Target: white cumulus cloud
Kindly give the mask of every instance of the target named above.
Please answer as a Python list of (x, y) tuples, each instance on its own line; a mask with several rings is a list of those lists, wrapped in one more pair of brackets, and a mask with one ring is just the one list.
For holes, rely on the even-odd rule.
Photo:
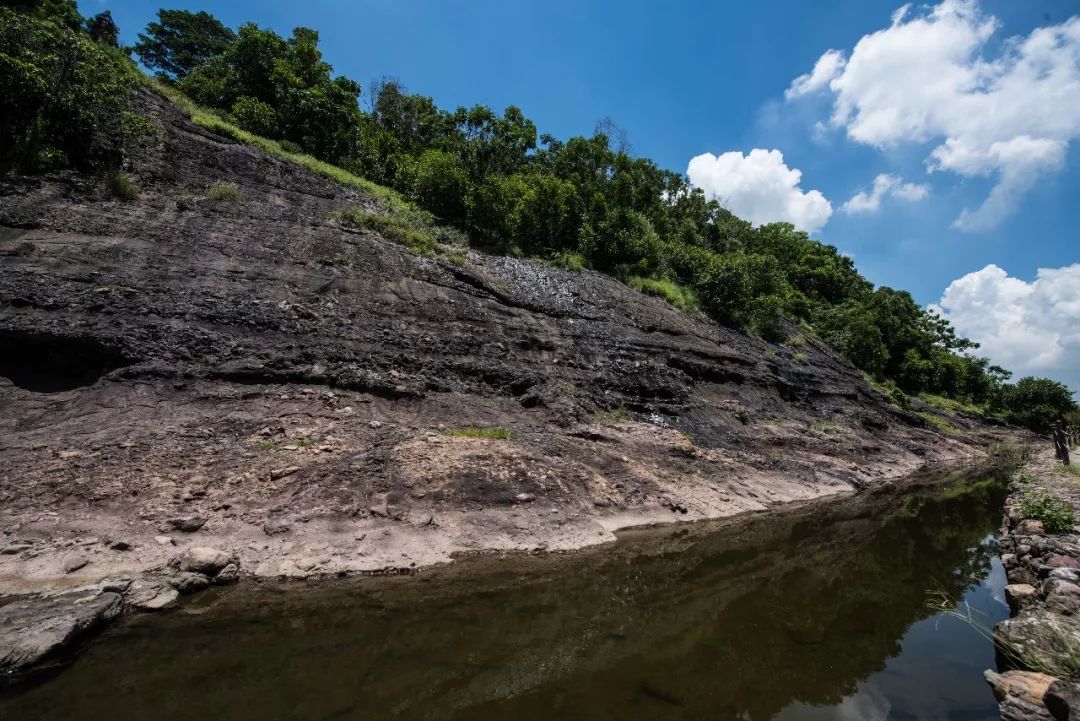
[(1020, 375), (1036, 374), (1050, 376), (1068, 384), (1075, 390), (1080, 390), (1080, 262), (1062, 268), (1038, 270), (1035, 280), (1031, 282), (1009, 276), (1005, 270), (993, 264), (955, 280), (946, 288), (938, 304), (930, 308), (947, 318), (961, 334), (982, 344), (978, 352)]
[(916, 201), (924, 199), (929, 193), (929, 185), (906, 182), (894, 175), (888, 174), (880, 174), (874, 178), (871, 192), (860, 191), (842, 205), (841, 210), (848, 214), (871, 213), (878, 211), (882, 201), (885, 197), (892, 197), (907, 201)]
[(1043, 175), (1062, 168), (1069, 142), (1080, 135), (1080, 18), (1075, 16), (1059, 24), (1037, 28), (1028, 35), (1008, 38), (992, 53), (989, 42), (1001, 28), (997, 19), (982, 12), (976, 0), (945, 0), (932, 8), (917, 11), (906, 5), (895, 13), (889, 27), (861, 37), (848, 57), (838, 50), (826, 51), (810, 73), (795, 80), (785, 95), (790, 99), (827, 86), (833, 95), (832, 125), (842, 128), (856, 142), (878, 146), (932, 142), (937, 144), (926, 161), (930, 170), (952, 172), (966, 177), (989, 176), (997, 183), (980, 207), (964, 210), (953, 225), (966, 231), (991, 229), (1016, 210), (1022, 195)]
[(825, 87), (843, 70), (846, 60), (843, 52), (838, 50), (829, 50), (818, 59), (811, 73), (805, 74), (796, 78), (785, 92), (785, 97), (789, 99), (812, 93)]
[(694, 186), (702, 189), (708, 197), (716, 199), (732, 212), (756, 225), (780, 221), (786, 221), (807, 232), (813, 232), (825, 225), (832, 213), (831, 204), (819, 190), (812, 190), (805, 192), (800, 189), (801, 171), (787, 166), (779, 150), (752, 149), (747, 155), (737, 151), (716, 155), (705, 153), (692, 158), (687, 169), (687, 176)]

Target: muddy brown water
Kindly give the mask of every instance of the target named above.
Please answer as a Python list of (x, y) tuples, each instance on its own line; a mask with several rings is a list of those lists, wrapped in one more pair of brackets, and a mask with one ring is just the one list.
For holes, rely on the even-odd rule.
[(726, 522), (627, 534), (615, 546), (559, 556), (473, 559), (411, 577), (345, 580), (321, 584), (247, 584), (202, 595), (174, 613), (129, 616), (87, 646), (69, 668), (51, 679), (0, 700), (0, 718), (13, 721), (127, 719), (319, 720), (420, 719), (725, 719), (758, 720), (997, 719), (997, 708), (981, 672), (994, 666), (993, 647), (977, 630), (927, 607), (928, 590), (970, 603), (988, 626), (1008, 615), (1001, 598), (1004, 579), (993, 534), (1000, 520), (1005, 484), (988, 472), (967, 470), (943, 477), (925, 477), (885, 490)]

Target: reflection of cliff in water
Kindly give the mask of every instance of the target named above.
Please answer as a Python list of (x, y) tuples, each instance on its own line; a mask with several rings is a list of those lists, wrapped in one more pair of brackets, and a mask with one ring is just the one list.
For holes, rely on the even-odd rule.
[(346, 581), (315, 590), (299, 585), (233, 590), (195, 613), (135, 617), (108, 633), (62, 676), (0, 707), (0, 716), (25, 719), (81, 718), (364, 719), (736, 718), (767, 719), (794, 700), (827, 705), (854, 691), (856, 682), (882, 667), (909, 625), (927, 615), (926, 590), (943, 589), (956, 597), (988, 568), (989, 548), (980, 542), (997, 524), (1004, 492), (1001, 483), (966, 482), (881, 492), (750, 519), (718, 529), (693, 526), (676, 532), (632, 534), (615, 548), (547, 558), (481, 560), (414, 578)]

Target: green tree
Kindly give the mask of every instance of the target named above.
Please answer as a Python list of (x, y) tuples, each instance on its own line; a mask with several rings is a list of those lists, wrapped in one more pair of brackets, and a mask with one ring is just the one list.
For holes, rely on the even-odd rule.
[(0, 7), (8, 7), (15, 11), (30, 15), (40, 20), (46, 20), (72, 30), (77, 30), (83, 27), (83, 19), (78, 10), (76, 0), (0, 0)]
[(415, 202), (444, 220), (460, 225), (465, 221), (470, 198), (471, 184), (467, 173), (460, 160), (451, 153), (436, 149), (427, 149), (417, 159), (409, 156), (400, 172), (399, 185)]
[(1000, 404), (1006, 415), (1007, 420), (1011, 423), (1025, 427), (1037, 432), (1048, 432), (1055, 421), (1077, 410), (1077, 405), (1070, 390), (1062, 383), (1045, 378), (1026, 377), (1021, 379), (1014, 385), (1005, 387), (1001, 395)]
[(818, 312), (815, 327), (825, 341), (860, 369), (877, 376), (882, 375), (889, 357), (889, 352), (884, 341), (875, 315), (865, 304), (855, 301), (848, 301), (840, 305), (826, 306)]
[(240, 27), (236, 38), (222, 53), (193, 68), (180, 82), (180, 88), (199, 102), (232, 113), (242, 125), (271, 138), (294, 142), (316, 157), (330, 161), (341, 161), (352, 154), (361, 117), (357, 101), (360, 85), (345, 77), (331, 77), (332, 67), (322, 59), (317, 32), (307, 28), (295, 28), (288, 41), (271, 30), (246, 23)]
[(208, 13), (160, 9), (157, 14), (158, 21), (149, 23), (144, 33), (140, 33), (133, 50), (143, 64), (161, 76), (176, 79), (183, 79), (197, 67), (205, 63), (212, 57), (223, 54), (236, 37), (234, 32)]
[(0, 173), (16, 168), (31, 171), (52, 165), (70, 164), (88, 170), (115, 166), (119, 163), (124, 142), (146, 125), (133, 111), (129, 98), (135, 82), (135, 70), (121, 51), (91, 41), (86, 33), (0, 7), (0, 104), (5, 110), (0, 116)]

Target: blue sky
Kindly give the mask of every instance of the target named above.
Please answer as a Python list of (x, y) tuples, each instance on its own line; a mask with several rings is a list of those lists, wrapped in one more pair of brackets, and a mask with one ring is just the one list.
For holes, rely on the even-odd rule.
[[(756, 3), (547, 0), (546, 2), (379, 0), (370, 2), (172, 1), (167, 6), (207, 10), (232, 27), (248, 20), (286, 33), (297, 24), (319, 30), (326, 59), (340, 72), (367, 85), (373, 78), (395, 76), (412, 91), (432, 96), (444, 108), (477, 103), (520, 106), (542, 131), (561, 137), (590, 133), (597, 120), (608, 115), (627, 131), (635, 153), (684, 173), (692, 157), (738, 152), (715, 166), (720, 190), (715, 191), (738, 213), (742, 190), (732, 190), (730, 175), (753, 170), (743, 157), (755, 148), (781, 152), (781, 169), (802, 171), (797, 187), (778, 191), (833, 211), (813, 235), (853, 256), (860, 270), (874, 282), (910, 290), (918, 301), (937, 304), (950, 283), (969, 277), (953, 288), (946, 314), (966, 333), (983, 335), (993, 359), (1080, 385), (1080, 329), (1073, 323), (1063, 334), (1048, 328), (1040, 337), (1014, 338), (995, 328), (1029, 324), (1031, 317), (1080, 314), (1080, 267), (1036, 284), (1037, 269), (1067, 269), (1080, 261), (1080, 159), (1071, 139), (1080, 135), (1069, 106), (1080, 106), (1071, 75), (1055, 83), (1028, 83), (1028, 92), (1003, 90), (964, 117), (963, 109), (906, 129), (873, 127), (859, 121), (871, 115), (878, 91), (871, 84), (902, 86), (913, 79), (866, 72), (889, 51), (902, 57), (948, 57), (967, 35), (983, 33), (968, 58), (956, 61), (976, 69), (979, 61), (1006, 65), (993, 81), (1018, 76), (1017, 47), (1037, 28), (1069, 27), (1059, 35), (1056, 52), (1066, 74), (1074, 67), (1080, 78), (1080, 36), (1067, 23), (1080, 5), (1070, 0), (950, 0), (951, 14), (916, 5), (896, 22), (897, 0), (842, 3), (790, 1)], [(1022, 176), (1009, 196), (1019, 199), (1005, 216), (974, 231), (952, 226), (965, 208), (978, 208), (1007, 171)], [(81, 0), (84, 15), (107, 6), (120, 26), (122, 42), (131, 43), (160, 5), (126, 0)], [(823, 79), (837, 78), (848, 89), (834, 92), (828, 84), (785, 98), (796, 77), (810, 73), (821, 54), (836, 49), (845, 60), (846, 70)], [(876, 176), (886, 174), (912, 190), (908, 199), (886, 190), (876, 211), (848, 214), (841, 207), (859, 190), (869, 193)], [(1052, 157), (1033, 167), (1027, 159), (1040, 150), (1022, 148), (1005, 160), (992, 141), (1046, 135)], [(928, 172), (927, 159), (950, 139), (977, 145), (975, 160), (967, 154), (941, 162), (938, 172)], [(993, 118), (1020, 103), (1031, 107), (1032, 120), (1019, 116), (992, 128), (980, 118)], [(959, 106), (971, 98), (949, 96), (900, 110), (933, 115), (955, 97)], [(1024, 355), (1032, 343), (1053, 343), (1062, 351), (1037, 361)], [(855, 102), (857, 115), (845, 122), (829, 123), (838, 103)], [(880, 30), (882, 52), (854, 50), (863, 37)], [(912, 24), (906, 42), (914, 44), (915, 56), (902, 56), (905, 23), (929, 23), (921, 30)], [(950, 70), (924, 66), (922, 83), (932, 84)], [(888, 66), (902, 77), (913, 64), (904, 62)], [(976, 275), (992, 263), (1004, 272)], [(767, 214), (770, 199), (753, 196)], [(1036, 122), (1041, 117), (1066, 118), (1059, 123)], [(806, 199), (801, 195), (816, 189), (824, 197)]]

